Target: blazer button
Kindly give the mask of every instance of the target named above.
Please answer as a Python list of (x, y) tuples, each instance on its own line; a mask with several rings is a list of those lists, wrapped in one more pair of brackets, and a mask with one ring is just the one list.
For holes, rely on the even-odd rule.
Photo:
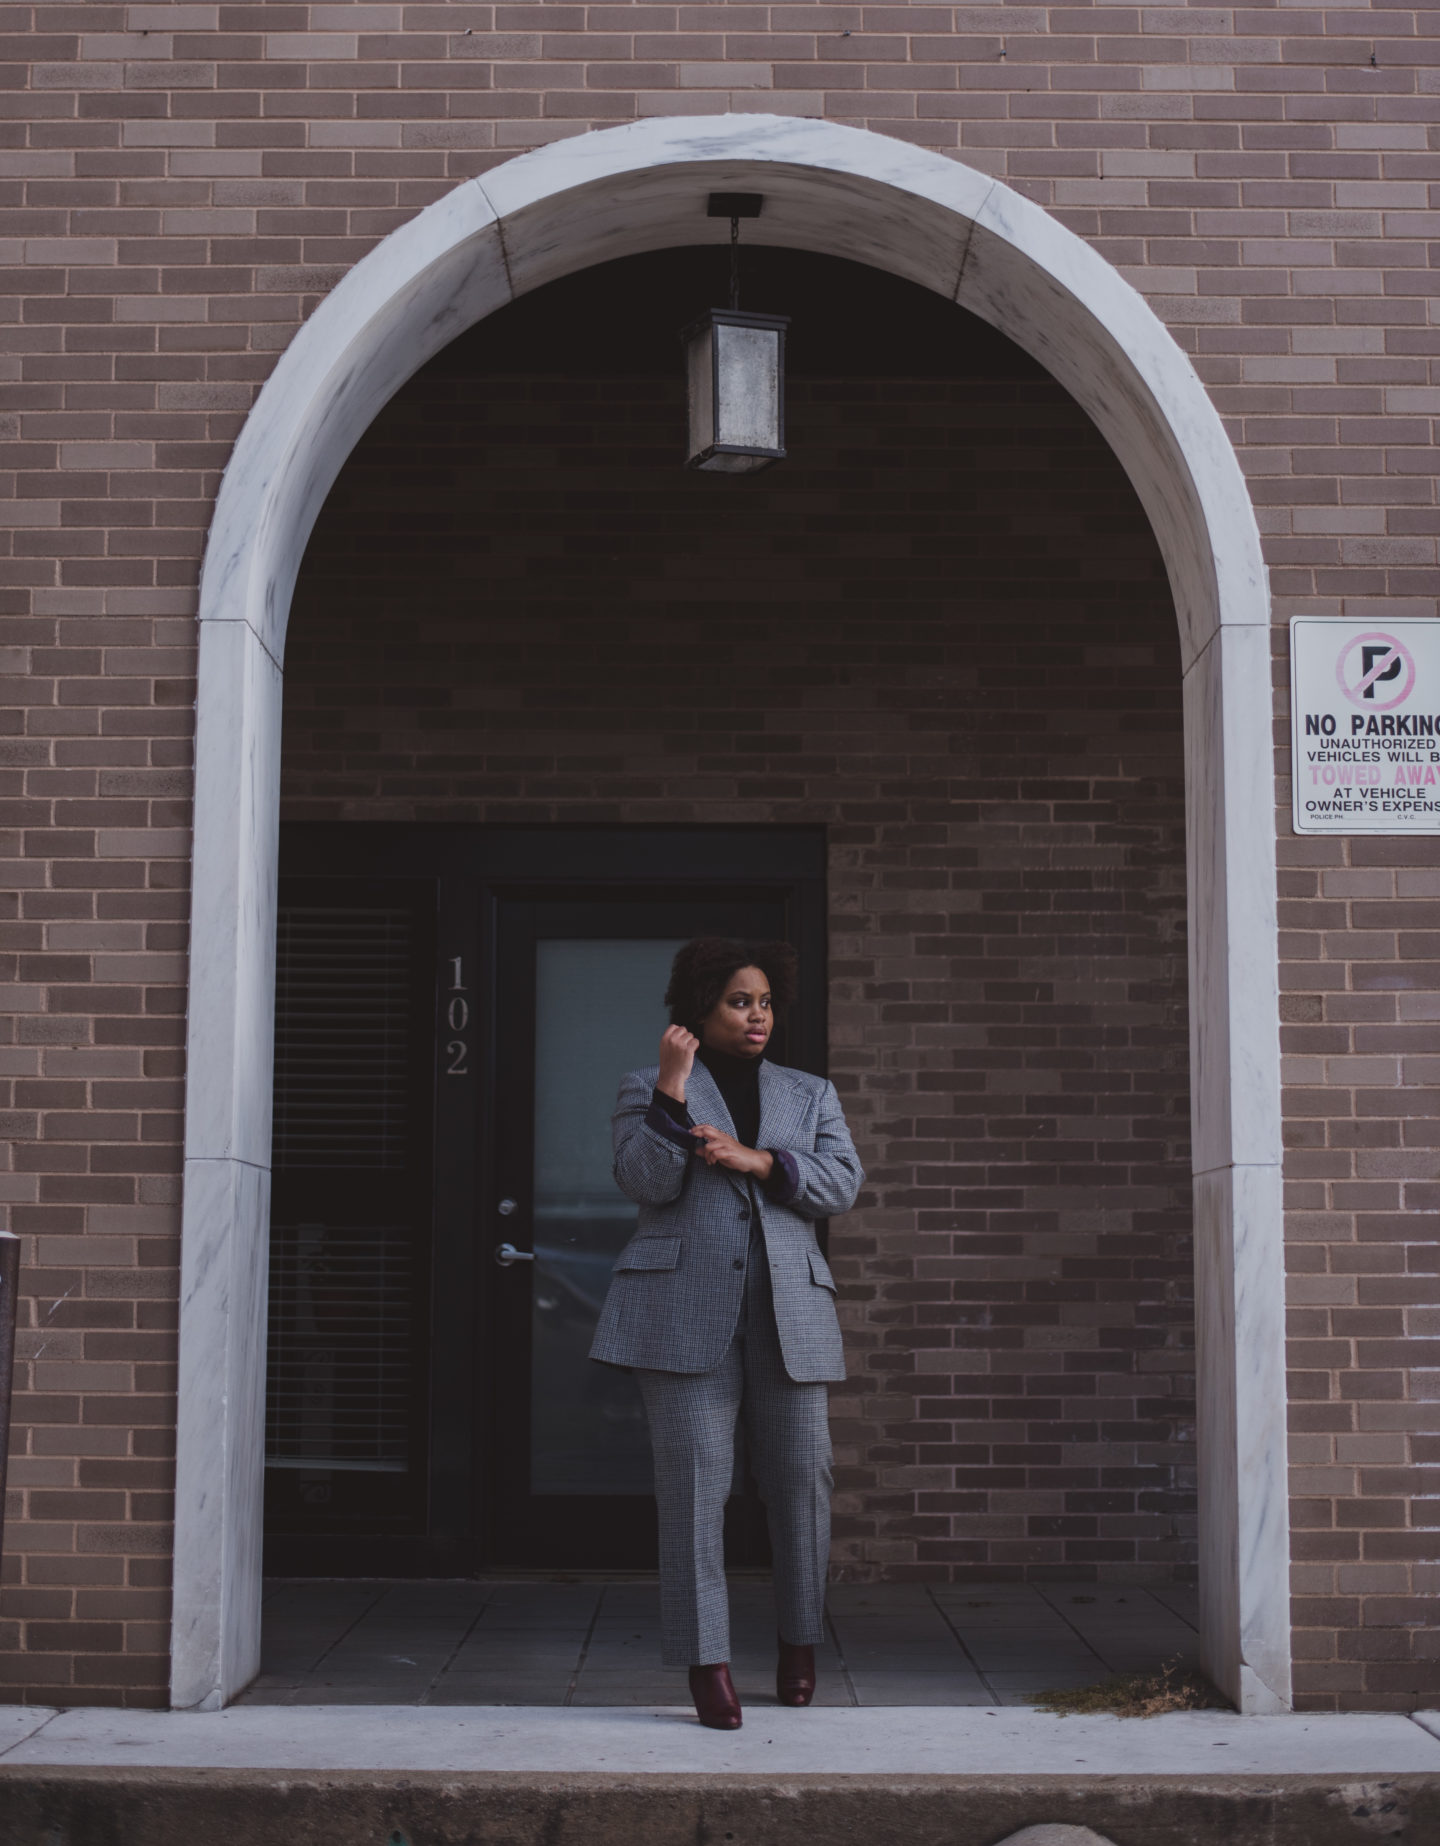
[(749, 1207), (743, 1207), (739, 1209), (738, 1216), (740, 1220), (747, 1220), (750, 1215)]
[(733, 1267), (737, 1270), (742, 1270), (745, 1266), (745, 1262), (743, 1258), (736, 1258), (733, 1262)]

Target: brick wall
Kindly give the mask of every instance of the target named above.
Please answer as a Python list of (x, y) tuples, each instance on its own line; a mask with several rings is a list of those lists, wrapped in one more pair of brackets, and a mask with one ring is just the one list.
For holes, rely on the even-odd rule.
[(1440, 1182), (1440, 840), (1291, 838), (1280, 841), (1282, 1041), (1284, 1047), (1293, 1491), (1297, 1679), (1307, 1692), (1375, 1708), (1433, 1703), (1440, 1684), (1435, 1466), (1440, 1460), (1440, 1246), (1436, 1233)]
[[(2, 735), (5, 946), (19, 999), (2, 1065), (15, 1155), (0, 1179), (36, 1292), (21, 1346), (23, 1399), (4, 1599), (0, 1669), (41, 1698), (158, 1700), (163, 1684), (164, 1446), (172, 1417), (166, 1317), (174, 1291), (180, 976), (194, 583), (218, 476), (253, 394), (306, 312), (376, 240), (461, 179), (542, 140), (633, 117), (731, 108), (822, 114), (937, 147), (1020, 188), (1122, 269), (1190, 352), (1237, 444), (1264, 531), (1277, 614), (1434, 615), (1437, 601), (1434, 418), (1440, 403), (1428, 263), (1438, 226), (1433, 7), (768, 6), (111, 5), (6, 7), (0, 113), (4, 353), (0, 398), (0, 644), (8, 667), (29, 677)], [(1433, 1500), (1421, 1491), (1436, 1441), (1424, 1269), (1433, 1246), (1427, 1053), (1378, 1048), (1377, 1033), (1423, 1032), (1440, 983), (1429, 943), (1438, 916), (1425, 846), (1292, 842), (1281, 819), (1287, 920), (1305, 951), (1287, 965), (1287, 1051), (1301, 1060), (1289, 1098), (1298, 1362), (1297, 1615), (1307, 1705), (1436, 1702), (1414, 1599), (1436, 1588)]]

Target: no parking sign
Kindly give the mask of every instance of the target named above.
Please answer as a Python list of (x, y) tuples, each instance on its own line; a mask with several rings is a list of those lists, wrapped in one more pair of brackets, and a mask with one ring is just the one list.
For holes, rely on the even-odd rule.
[(1298, 616), (1291, 620), (1292, 816), (1297, 833), (1440, 833), (1440, 620), (1413, 619), (1364, 623)]

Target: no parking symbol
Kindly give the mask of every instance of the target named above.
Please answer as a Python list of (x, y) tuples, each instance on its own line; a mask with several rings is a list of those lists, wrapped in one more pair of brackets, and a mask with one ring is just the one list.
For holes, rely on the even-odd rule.
[[(1373, 632), (1355, 637), (1340, 649), (1336, 668), (1337, 681), (1348, 699), (1357, 704), (1373, 701), (1372, 710), (1389, 710), (1403, 703), (1414, 689), (1416, 674), (1413, 658), (1400, 640), (1390, 633)], [(1377, 689), (1386, 689), (1397, 680), (1402, 683), (1391, 697), (1377, 696)]]
[(1404, 618), (1381, 627), (1300, 616), (1291, 621), (1292, 763), (1292, 819), (1297, 833), (1440, 833), (1440, 621)]

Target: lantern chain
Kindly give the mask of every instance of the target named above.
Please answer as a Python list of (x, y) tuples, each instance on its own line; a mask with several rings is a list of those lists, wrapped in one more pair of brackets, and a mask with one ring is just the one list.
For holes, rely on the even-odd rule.
[(730, 307), (731, 311), (739, 311), (739, 215), (732, 215), (731, 220)]

